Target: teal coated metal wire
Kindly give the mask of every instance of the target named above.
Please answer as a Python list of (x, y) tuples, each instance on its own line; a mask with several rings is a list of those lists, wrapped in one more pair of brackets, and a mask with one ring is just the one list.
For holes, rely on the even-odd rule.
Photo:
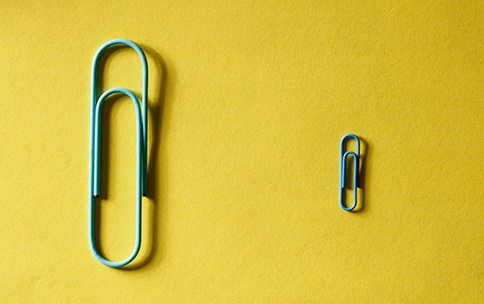
[[(356, 135), (352, 134), (347, 134), (342, 138), (341, 143), (340, 153), (341, 161), (341, 174), (340, 197), (340, 204), (341, 208), (347, 211), (352, 211), (356, 207), (357, 203), (357, 189), (359, 186), (359, 170), (360, 148), (360, 143), (359, 139)], [(345, 187), (346, 171), (346, 160), (349, 155), (353, 156), (355, 164), (354, 165), (354, 199), (352, 207), (346, 207), (343, 203), (343, 191)], [(349, 138), (354, 138), (357, 143), (357, 151), (356, 153), (352, 151), (348, 151), (344, 153), (344, 141)]]
[[(99, 48), (94, 57), (92, 65), (91, 92), (90, 144), (89, 218), (89, 243), (91, 251), (95, 258), (104, 265), (111, 267), (122, 267), (133, 261), (139, 252), (141, 244), (141, 206), (142, 196), (146, 196), (147, 192), (147, 102), (148, 70), (146, 57), (141, 48), (135, 43), (126, 39), (115, 39), (107, 42)], [(100, 149), (101, 121), (102, 107), (108, 96), (119, 93), (126, 95), (131, 98), (134, 104), (136, 113), (137, 137), (136, 148), (137, 152), (136, 169), (136, 239), (134, 248), (131, 254), (124, 260), (115, 262), (107, 260), (98, 252), (95, 241), (94, 212), (95, 197), (99, 197), (100, 193)], [(142, 83), (142, 101), (141, 105), (137, 96), (129, 89), (116, 87), (106, 91), (97, 99), (97, 72), (99, 60), (102, 54), (105, 50), (114, 45), (125, 45), (134, 49), (141, 58), (143, 78)]]

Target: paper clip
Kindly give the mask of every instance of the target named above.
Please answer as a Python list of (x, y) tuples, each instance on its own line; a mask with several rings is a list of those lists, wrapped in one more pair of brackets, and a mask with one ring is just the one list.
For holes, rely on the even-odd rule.
[[(357, 203), (357, 189), (359, 186), (359, 170), (360, 148), (360, 143), (359, 139), (356, 135), (352, 134), (347, 134), (342, 138), (341, 143), (341, 150), (340, 154), (341, 158), (341, 175), (340, 198), (340, 207), (347, 211), (352, 211), (356, 207)], [(354, 165), (354, 201), (352, 207), (345, 207), (343, 203), (343, 192), (345, 187), (346, 169), (346, 160), (349, 155), (353, 156), (355, 164)], [(357, 141), (357, 151), (356, 155), (353, 151), (348, 151), (344, 153), (344, 143), (346, 139), (352, 137)]]
[[(91, 94), (90, 139), (90, 165), (89, 198), (89, 243), (91, 251), (95, 258), (104, 265), (111, 267), (121, 267), (126, 265), (132, 261), (137, 255), (140, 249), (141, 243), (141, 207), (142, 195), (146, 197), (147, 189), (147, 101), (148, 71), (147, 61), (145, 55), (140, 47), (132, 41), (124, 39), (115, 39), (105, 43), (99, 48), (94, 57), (92, 65)], [(136, 172), (136, 239), (134, 248), (131, 254), (125, 259), (121, 261), (115, 262), (107, 260), (98, 253), (95, 242), (94, 230), (94, 209), (95, 197), (100, 197), (100, 149), (101, 121), (102, 107), (108, 96), (118, 93), (124, 94), (130, 97), (134, 103), (136, 114), (137, 134), (136, 151), (137, 149)], [(142, 101), (141, 105), (137, 96), (129, 89), (116, 87), (107, 90), (97, 99), (97, 72), (99, 60), (103, 52), (112, 45), (125, 45), (134, 49), (141, 58), (143, 79), (142, 82)]]

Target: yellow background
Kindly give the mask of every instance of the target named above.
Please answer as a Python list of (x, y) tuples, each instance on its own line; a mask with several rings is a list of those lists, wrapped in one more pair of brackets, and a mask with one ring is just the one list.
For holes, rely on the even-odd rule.
[[(484, 299), (484, 166), (483, 157), (484, 101), (484, 1), (232, 1), (3, 1), (0, 13), (0, 291), (2, 303), (482, 303)], [(149, 63), (149, 147), (149, 199), (143, 199), (143, 242), (139, 257), (125, 270), (107, 268), (95, 260), (89, 250), (87, 230), (91, 61), (98, 47), (112, 38), (130, 38), (145, 50)], [(104, 178), (100, 237), (102, 253), (114, 261), (128, 256), (134, 243), (135, 121), (132, 103), (129, 98), (117, 98), (107, 106), (104, 115), (108, 131), (104, 133)], [(362, 192), (364, 206), (360, 213), (344, 212), (339, 206), (339, 141), (347, 133), (356, 133), (363, 141)], [(102, 66), (104, 88), (122, 86), (141, 93), (141, 67), (136, 52), (122, 47), (111, 52)]]

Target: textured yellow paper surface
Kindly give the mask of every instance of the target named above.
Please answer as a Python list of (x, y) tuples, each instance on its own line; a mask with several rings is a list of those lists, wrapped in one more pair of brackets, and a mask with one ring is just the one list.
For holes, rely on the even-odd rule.
[[(21, 1), (3, 0), (0, 16), (0, 303), (484, 303), (484, 144), (484, 2), (480, 1), (191, 1)], [(104, 42), (114, 38), (132, 39), (146, 51), (149, 63), (150, 134), (149, 199), (143, 199), (143, 241), (140, 256), (127, 270), (112, 269), (99, 264), (90, 253), (87, 234), (90, 95), (91, 62), (95, 52)], [(106, 106), (103, 161), (104, 177), (100, 232), (101, 249), (109, 259), (120, 260), (130, 253), (134, 244), (135, 155), (135, 122), (133, 104), (128, 98), (117, 98)], [(339, 206), (339, 141), (347, 133), (356, 133), (364, 142), (363, 185), (364, 209), (359, 213), (344, 212)], [(136, 53), (124, 47), (112, 51), (103, 64), (104, 89), (117, 85), (141, 93), (141, 67)]]

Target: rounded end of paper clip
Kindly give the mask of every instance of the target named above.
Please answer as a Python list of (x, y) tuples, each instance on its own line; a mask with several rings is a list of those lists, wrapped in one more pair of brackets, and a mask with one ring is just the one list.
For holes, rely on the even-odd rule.
[(99, 198), (101, 196), (99, 195), (93, 195), (94, 198)]
[(350, 212), (354, 210), (356, 208), (356, 204), (351, 207), (346, 207), (341, 204), (341, 208), (346, 211)]
[[(340, 207), (344, 210), (350, 212), (354, 210), (356, 208), (357, 204), (356, 196), (355, 194), (355, 199), (352, 206), (347, 208), (343, 202), (343, 196), (344, 186), (343, 186), (341, 187), (340, 188)], [(356, 187), (354, 191), (357, 191)]]

